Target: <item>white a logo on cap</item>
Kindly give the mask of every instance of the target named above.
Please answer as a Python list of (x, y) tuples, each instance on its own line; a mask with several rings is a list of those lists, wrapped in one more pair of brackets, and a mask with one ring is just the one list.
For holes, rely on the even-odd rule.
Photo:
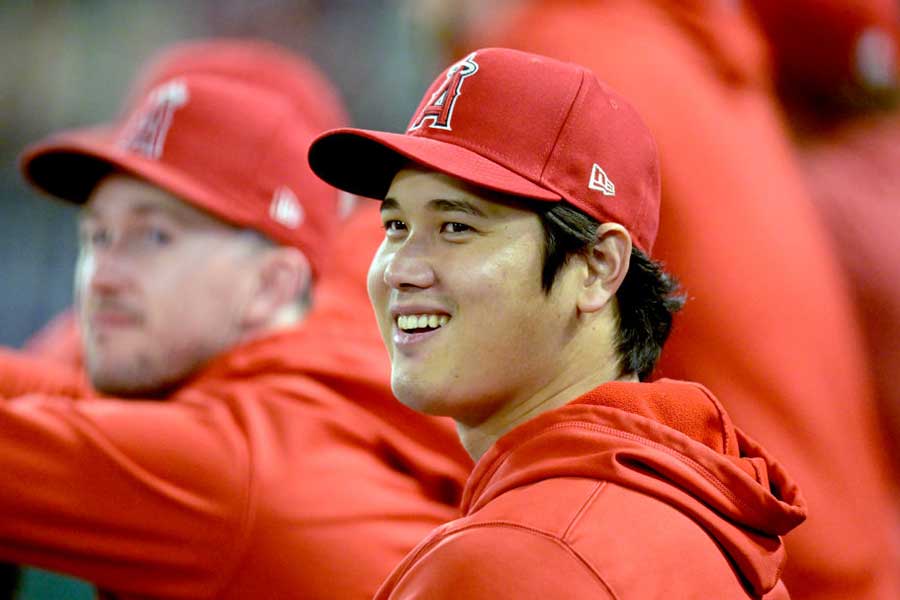
[(453, 65), (448, 69), (445, 80), (432, 95), (428, 103), (417, 115), (415, 120), (409, 127), (407, 131), (412, 131), (420, 128), (426, 120), (431, 120), (429, 127), (438, 129), (451, 130), (451, 120), (454, 107), (460, 94), (464, 79), (478, 72), (479, 66), (475, 61), (476, 52), (473, 52), (466, 57)]
[(594, 162), (588, 186), (589, 188), (600, 192), (607, 196), (615, 196), (615, 185), (602, 168)]
[(270, 206), (269, 212), (270, 216), (273, 220), (290, 229), (295, 229), (301, 225), (305, 217), (305, 214), (301, 205), (295, 194), (286, 186), (281, 186), (275, 190)]
[(176, 79), (160, 85), (149, 94), (144, 106), (135, 113), (125, 130), (119, 142), (120, 146), (127, 150), (142, 154), (148, 158), (157, 159), (162, 155), (167, 134), (171, 126), (174, 112), (188, 102), (188, 92), (187, 87), (183, 81)]

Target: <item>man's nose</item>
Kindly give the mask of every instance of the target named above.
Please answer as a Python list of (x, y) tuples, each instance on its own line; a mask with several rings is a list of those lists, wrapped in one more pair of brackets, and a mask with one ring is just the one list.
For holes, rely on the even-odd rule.
[(82, 283), (86, 285), (93, 293), (105, 295), (114, 294), (128, 288), (132, 281), (132, 273), (127, 261), (110, 249), (93, 251), (90, 255), (82, 259), (83, 263), (79, 265), (80, 276), (84, 279)]
[(399, 290), (425, 289), (431, 287), (436, 282), (436, 275), (433, 268), (432, 259), (425, 244), (420, 243), (412, 239), (408, 239), (404, 244), (388, 257), (384, 272), (384, 281), (389, 287)]

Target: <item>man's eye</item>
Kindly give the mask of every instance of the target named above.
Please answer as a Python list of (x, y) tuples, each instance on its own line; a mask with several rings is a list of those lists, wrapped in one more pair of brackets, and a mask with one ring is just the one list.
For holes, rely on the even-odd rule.
[(472, 227), (463, 223), (455, 222), (447, 222), (442, 225), (442, 232), (449, 233), (462, 233), (467, 232), (472, 230)]
[(139, 228), (130, 236), (133, 244), (134, 243), (144, 247), (153, 247), (168, 246), (172, 241), (172, 235), (166, 228), (149, 225), (148, 226)]
[(95, 247), (107, 247), (111, 244), (112, 238), (111, 232), (108, 229), (98, 228), (85, 232), (83, 235), (83, 241), (89, 243), (90, 246)]
[(168, 245), (172, 240), (172, 235), (163, 229), (156, 227), (148, 227), (143, 234), (145, 241), (153, 245), (162, 246)]
[(403, 221), (395, 219), (390, 219), (384, 221), (383, 225), (386, 232), (389, 233), (398, 232), (406, 230), (406, 225)]

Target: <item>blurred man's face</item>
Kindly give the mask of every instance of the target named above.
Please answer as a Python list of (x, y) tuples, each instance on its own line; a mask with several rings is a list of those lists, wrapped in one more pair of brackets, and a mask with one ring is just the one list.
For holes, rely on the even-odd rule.
[(575, 306), (569, 283), (561, 280), (548, 295), (541, 290), (544, 234), (538, 215), (529, 210), (495, 200), (455, 178), (428, 171), (405, 169), (396, 176), (381, 209), (386, 236), (371, 265), (368, 282), (369, 292), (384, 340), (392, 360), (392, 388), (402, 403), (422, 412), (449, 416), (468, 426), (476, 426), (502, 408), (517, 405), (551, 385), (566, 369), (566, 344), (572, 333)]
[(125, 175), (113, 175), (100, 182), (80, 215), (80, 250), (75, 279), (76, 298), (88, 372), (94, 386), (103, 393), (128, 396), (153, 396), (163, 394), (178, 384), (209, 359), (235, 344), (240, 335), (242, 293), (253, 276), (246, 234), (194, 208), (157, 187)]

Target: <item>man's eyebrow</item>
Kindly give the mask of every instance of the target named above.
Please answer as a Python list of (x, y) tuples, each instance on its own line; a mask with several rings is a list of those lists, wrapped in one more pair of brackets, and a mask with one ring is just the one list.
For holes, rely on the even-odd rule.
[(80, 222), (86, 220), (94, 219), (98, 217), (96, 210), (92, 207), (88, 205), (84, 205), (77, 211), (77, 220)]
[[(170, 218), (177, 222), (188, 224), (194, 221), (202, 220), (205, 215), (196, 210), (197, 215), (188, 207), (184, 207), (188, 210), (180, 210), (179, 207), (171, 206), (161, 206), (157, 204), (148, 202), (138, 204), (129, 209), (130, 215), (134, 217), (148, 217), (157, 215)], [(79, 220), (92, 219), (102, 219), (102, 213), (89, 205), (81, 207), (79, 214)]]
[(181, 214), (176, 210), (171, 208), (150, 204), (140, 204), (132, 209), (133, 215), (140, 216), (163, 215), (178, 219), (184, 219), (185, 215)]
[[(427, 209), (438, 212), (461, 212), (479, 217), (487, 217), (486, 213), (474, 204), (465, 200), (449, 199), (433, 199), (427, 203)], [(391, 197), (383, 199), (381, 206), (381, 211), (394, 210), (399, 210), (400, 206), (397, 200)]]
[[(164, 214), (175, 215), (177, 211), (149, 203), (142, 203), (134, 206), (128, 210), (132, 213), (141, 216), (156, 214)], [(99, 211), (91, 205), (85, 205), (80, 209), (80, 214), (86, 217), (99, 217), (100, 215)]]
[(444, 199), (435, 199), (428, 202), (428, 207), (433, 210), (444, 212), (461, 212), (480, 217), (486, 217), (487, 215), (473, 203), (464, 200)]

